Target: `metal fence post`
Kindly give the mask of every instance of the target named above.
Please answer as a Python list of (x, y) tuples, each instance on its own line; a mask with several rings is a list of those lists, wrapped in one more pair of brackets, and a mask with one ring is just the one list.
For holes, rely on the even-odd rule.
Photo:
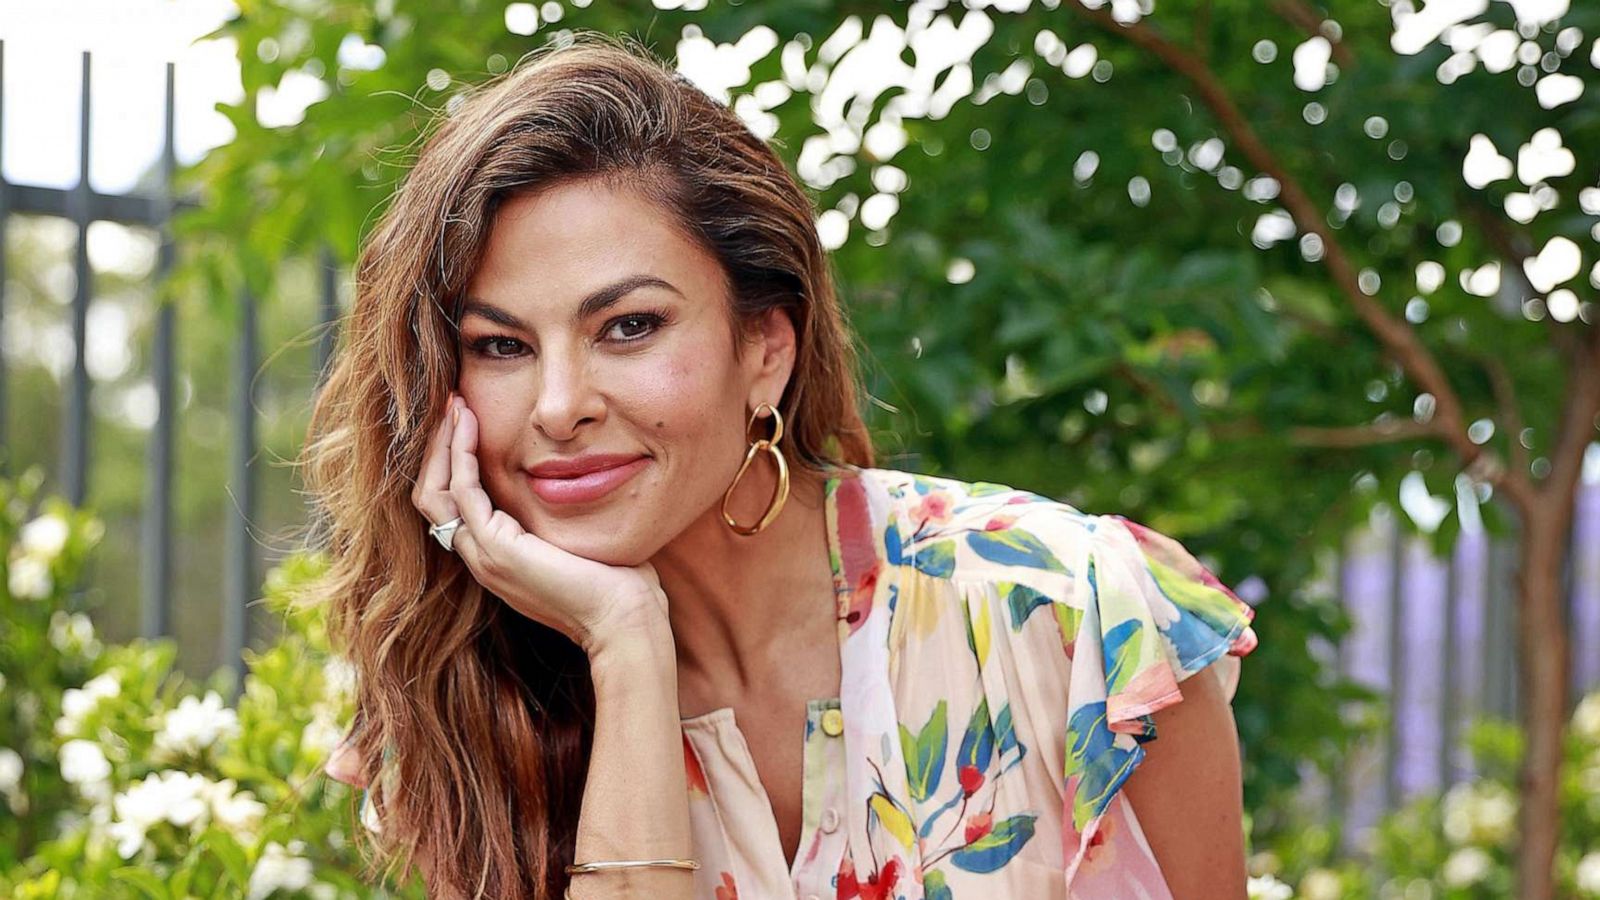
[[(157, 396), (158, 412), (147, 446), (147, 475), (141, 539), (141, 634), (150, 639), (170, 633), (170, 594), (172, 583), (172, 506), (176, 410), (175, 395), (175, 310), (172, 302), (162, 302), (158, 311), (152, 350), (152, 385)], [(173, 205), (172, 184), (175, 171), (175, 65), (170, 62), (166, 65), (164, 146), (161, 163), (161, 185), (156, 198), (159, 219), (160, 243), (157, 278), (164, 281), (173, 266), (175, 251), (170, 220)]]
[(91, 57), (87, 50), (82, 53), (79, 151), (80, 165), (78, 184), (68, 197), (72, 217), (77, 227), (75, 258), (76, 285), (72, 305), (72, 336), (74, 348), (74, 362), (69, 384), (62, 451), (64, 455), (63, 483), (67, 499), (75, 506), (82, 505), (87, 498), (90, 413), (89, 405), (90, 385), (86, 360), (87, 317), (92, 287), (92, 278), (87, 249), (88, 230), (91, 219), (90, 154)]
[(248, 641), (248, 607), (256, 591), (253, 541), (250, 530), (255, 510), (254, 470), (250, 466), (256, 447), (254, 380), (257, 365), (256, 302), (247, 286), (240, 294), (232, 405), (233, 429), (230, 452), (231, 501), (226, 534), (224, 607), (222, 619), (222, 664), (231, 667), (242, 678), (244, 671), (242, 652)]

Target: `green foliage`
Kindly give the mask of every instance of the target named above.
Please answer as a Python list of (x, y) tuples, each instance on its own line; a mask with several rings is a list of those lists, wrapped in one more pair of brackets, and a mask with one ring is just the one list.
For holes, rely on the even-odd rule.
[[(84, 615), (66, 611), (68, 592), (103, 530), (98, 520), (53, 498), (31, 508), (36, 476), (17, 484), (0, 481), (8, 576), (3, 597), (5, 630), (0, 643), (0, 792), (11, 814), (0, 818), (0, 893), (20, 897), (82, 898), (309, 897), (321, 900), (370, 894), (354, 832), (359, 827), (350, 788), (323, 775), (320, 768), (352, 714), (353, 672), (330, 652), (319, 608), (290, 604), (294, 585), (317, 574), (326, 562), (318, 555), (296, 555), (271, 571), (262, 605), (283, 622), (278, 642), (245, 655), (248, 673), (234, 702), (226, 670), (200, 684), (174, 669), (175, 648), (171, 640), (103, 644)], [(422, 896), (414, 883), (396, 895)]]
[(56, 498), (37, 500), (43, 473), (34, 467), (18, 479), (0, 481), (0, 546), (6, 547), (4, 584), (0, 586), (0, 795), (8, 815), (0, 815), (0, 871), (16, 863), (43, 838), (40, 826), (70, 808), (73, 802), (55, 764), (57, 745), (50, 735), (49, 724), (62, 716), (63, 686), (83, 684), (96, 669), (103, 648), (82, 611), (68, 611), (63, 599), (104, 530), (98, 521)]
[[(1519, 796), (1516, 773), (1525, 738), (1518, 726), (1509, 722), (1485, 718), (1470, 727), (1464, 742), (1473, 761), (1474, 777), (1439, 794), (1420, 797), (1382, 819), (1371, 834), (1366, 852), (1354, 858), (1340, 858), (1336, 823), (1322, 822), (1283, 828), (1251, 861), (1264, 897), (1268, 882), (1296, 889), (1290, 894), (1280, 894), (1280, 900), (1360, 900), (1405, 896), (1425, 896), (1449, 900), (1490, 900), (1513, 895)], [(1600, 897), (1600, 691), (1582, 699), (1568, 724), (1561, 788), (1562, 834), (1556, 864), (1560, 897)]]
[[(838, 154), (836, 176), (806, 183), (819, 207), (851, 218), (851, 238), (831, 255), (867, 360), (873, 432), (886, 464), (1013, 484), (1066, 499), (1091, 512), (1119, 512), (1183, 539), (1230, 585), (1259, 578), (1261, 649), (1247, 662), (1235, 706), (1248, 755), (1246, 794), (1265, 834), (1308, 760), (1329, 773), (1382, 709), (1314, 654), (1349, 628), (1333, 599), (1307, 592), (1318, 558), (1418, 471), (1433, 494), (1454, 505), (1461, 465), (1432, 438), (1324, 444), (1305, 432), (1419, 420), (1426, 400), (1383, 349), (1324, 260), (1294, 240), (1257, 248), (1249, 238), (1258, 218), (1281, 210), (1278, 197), (1247, 196), (1234, 182), (1265, 174), (1188, 75), (1066, 0), (1009, 12), (949, 9), (940, 24), (989, 28), (969, 62), (972, 82), (985, 89), (1016, 63), (1030, 67), (1020, 90), (970, 93), (939, 117), (904, 117), (905, 149), (881, 156), (868, 141)], [(1583, 101), (1543, 110), (1520, 79), (1539, 70), (1473, 71), (1447, 84), (1436, 74), (1452, 49), (1434, 42), (1411, 57), (1394, 52), (1392, 3), (1338, 5), (1334, 78), (1312, 93), (1292, 83), (1292, 52), (1314, 29), (1292, 14), (1305, 5), (1178, 1), (1137, 24), (1186, 53), (1320, 214), (1353, 269), (1374, 277), (1372, 301), (1428, 349), (1460, 398), (1465, 421), (1504, 417), (1491, 376), (1502, 367), (1526, 428), (1502, 421), (1485, 448), (1503, 458), (1522, 445), (1534, 472), (1555, 441), (1574, 324), (1528, 320), (1509, 285), (1502, 299), (1468, 293), (1459, 276), (1494, 259), (1516, 280), (1520, 259), (1559, 235), (1582, 241), (1594, 218), (1568, 211), (1517, 223), (1503, 214), (1508, 194), (1532, 188), (1510, 179), (1474, 190), (1459, 177), (1470, 138), (1483, 133), (1508, 157), (1539, 128), (1557, 128), (1581, 178), (1596, 170), (1600, 120)], [(815, 76), (767, 111), (778, 123), (773, 145), (794, 168), (808, 139), (821, 136), (817, 98), (839, 64), (820, 49), (850, 27), (910, 26), (910, 8), (838, 2), (716, 4), (696, 12), (612, 3), (570, 4), (528, 37), (507, 30), (504, 3), (249, 0), (219, 33), (238, 42), (245, 99), (224, 109), (239, 137), (184, 173), (183, 185), (206, 198), (180, 224), (182, 259), (171, 289), (225, 307), (244, 282), (275, 309), (296, 298), (278, 274), (324, 245), (347, 264), (416, 151), (435, 110), (574, 27), (634, 36), (669, 58), (682, 38), (730, 43), (763, 26)], [(290, 77), (319, 79), (329, 91), (296, 125), (264, 127), (254, 115), (259, 95)], [(1579, 53), (1555, 49), (1558, 28), (1600, 29), (1600, 8), (1578, 4), (1560, 21), (1521, 36), (1599, 90)], [(1038, 48), (1045, 34), (1096, 53), (1095, 77), (1072, 77)], [(736, 97), (786, 76), (778, 50), (756, 61)], [(897, 88), (857, 98), (860, 132), (883, 122)], [(881, 230), (859, 223), (863, 199), (892, 193), (898, 211)], [(341, 62), (340, 45), (353, 40), (383, 51), (375, 70)], [(1215, 138), (1225, 145), (1219, 166), (1196, 166), (1192, 150)], [(1515, 28), (1511, 5), (1494, 3), (1482, 23)], [(1451, 514), (1431, 537), (1446, 552), (1460, 525)], [(1417, 276), (1422, 263), (1437, 263), (1447, 276), (1431, 290)], [(1480, 515), (1496, 534), (1507, 524), (1500, 506), (1484, 505)], [(1582, 185), (1553, 177), (1549, 186), (1572, 198)], [(903, 176), (905, 189), (879, 190), (881, 176)], [(1149, 201), (1129, 202), (1132, 184), (1148, 186)], [(1255, 57), (1262, 41), (1277, 49), (1270, 62)]]

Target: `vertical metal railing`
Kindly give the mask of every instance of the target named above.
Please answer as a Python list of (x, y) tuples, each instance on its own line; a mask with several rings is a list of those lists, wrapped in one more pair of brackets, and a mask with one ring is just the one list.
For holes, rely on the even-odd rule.
[(339, 317), (338, 302), (338, 269), (336, 260), (330, 248), (324, 246), (320, 254), (320, 284), (319, 321), (321, 325), (318, 338), (315, 364), (318, 375), (317, 384), (319, 389), (328, 372), (329, 363), (336, 348), (336, 333), (333, 326)]
[(75, 287), (71, 308), (72, 320), (73, 365), (69, 380), (63, 440), (64, 461), (62, 479), (65, 495), (72, 504), (81, 505), (86, 500), (88, 491), (88, 460), (90, 436), (90, 385), (86, 356), (87, 321), (93, 282), (88, 253), (88, 235), (91, 216), (90, 154), (91, 128), (91, 61), (89, 51), (82, 52), (80, 106), (79, 169), (78, 183), (68, 196), (70, 213), (77, 230), (74, 261)]
[[(174, 491), (176, 399), (176, 311), (171, 298), (162, 298), (157, 315), (151, 353), (151, 381), (157, 400), (157, 415), (151, 431), (147, 453), (147, 475), (141, 539), (141, 600), (140, 633), (149, 639), (171, 633), (169, 598), (172, 590), (173, 496)], [(176, 257), (171, 225), (173, 206), (173, 181), (176, 169), (175, 144), (175, 64), (166, 63), (164, 102), (164, 133), (156, 211), (161, 235), (156, 279), (165, 280)]]
[[(171, 220), (181, 201), (173, 195), (176, 169), (176, 65), (166, 63), (164, 133), (155, 196), (101, 195), (90, 184), (92, 56), (85, 50), (81, 64), (77, 184), (67, 189), (11, 185), (0, 170), (0, 247), (12, 212), (66, 217), (76, 226), (71, 326), (74, 359), (66, 388), (59, 472), (60, 493), (77, 506), (90, 502), (94, 491), (89, 476), (93, 452), (91, 380), (87, 364), (87, 329), (94, 288), (94, 275), (88, 253), (88, 232), (93, 221), (112, 221), (158, 229), (160, 242), (156, 279), (166, 279), (176, 257)], [(240, 297), (230, 404), (230, 465), (227, 492), (226, 556), (221, 567), (222, 625), (218, 648), (223, 664), (242, 672), (242, 652), (250, 637), (248, 608), (259, 587), (258, 547), (251, 534), (256, 515), (256, 410), (254, 385), (261, 359), (258, 343), (256, 299), (247, 293)], [(177, 382), (178, 316), (171, 297), (162, 297), (151, 338), (150, 375), (158, 406), (146, 451), (147, 479), (141, 509), (139, 631), (146, 637), (172, 634), (174, 499), (179, 405)], [(330, 252), (320, 257), (325, 269), (320, 315), (326, 323), (336, 317), (336, 267)], [(5, 360), (0, 357), (0, 443), (7, 448), (4, 464), (9, 468), (12, 435), (5, 430), (7, 403)], [(4, 317), (5, 259), (0, 252), (0, 328)], [(4, 42), (0, 40), (0, 98), (4, 95)], [(325, 366), (332, 341), (318, 351), (318, 370)]]
[(255, 472), (251, 465), (256, 446), (254, 387), (258, 361), (256, 307), (255, 297), (246, 289), (239, 299), (231, 407), (234, 431), (230, 449), (230, 513), (227, 520), (225, 545), (224, 600), (221, 660), (239, 673), (244, 672), (242, 653), (249, 636), (248, 608), (258, 585), (255, 573), (255, 546), (250, 533), (255, 507)]

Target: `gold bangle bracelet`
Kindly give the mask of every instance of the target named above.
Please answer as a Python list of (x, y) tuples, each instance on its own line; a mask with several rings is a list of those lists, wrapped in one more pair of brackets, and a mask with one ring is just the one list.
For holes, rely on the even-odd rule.
[(615, 860), (573, 864), (566, 867), (567, 874), (578, 874), (634, 867), (661, 866), (692, 870), (700, 869), (700, 864), (694, 859), (652, 859), (650, 860)]

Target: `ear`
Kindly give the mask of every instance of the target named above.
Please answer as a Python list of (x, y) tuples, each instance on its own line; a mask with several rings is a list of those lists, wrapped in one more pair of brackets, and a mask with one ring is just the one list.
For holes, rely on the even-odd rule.
[(752, 410), (765, 403), (777, 406), (790, 379), (797, 355), (797, 337), (793, 322), (785, 310), (775, 306), (766, 311), (759, 323), (755, 341), (745, 358), (749, 383), (746, 406)]

